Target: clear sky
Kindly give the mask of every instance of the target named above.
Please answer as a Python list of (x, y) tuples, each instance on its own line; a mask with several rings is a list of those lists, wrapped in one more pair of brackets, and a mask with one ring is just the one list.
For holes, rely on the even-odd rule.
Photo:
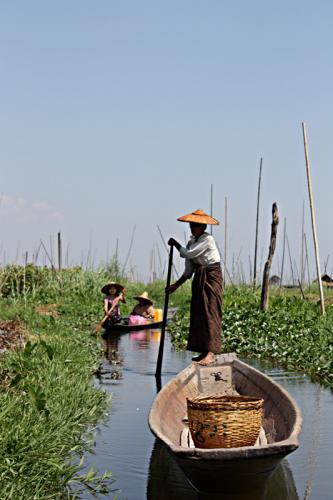
[(0, 113), (1, 203), (0, 207), (1, 235), (0, 261), (14, 259), (27, 249), (30, 255), (41, 238), (50, 246), (50, 237), (60, 229), (72, 260), (78, 263), (91, 247), (96, 263), (114, 251), (118, 238), (120, 258), (125, 260), (134, 224), (136, 229), (131, 261), (141, 277), (148, 277), (152, 247), (158, 245), (163, 252), (156, 224), (160, 226), (166, 237), (173, 236), (183, 241), (185, 225), (176, 221), (176, 217), (198, 208), (210, 211), (210, 184), (214, 184), (214, 215), (223, 223), (214, 232), (220, 246), (224, 246), (224, 198), (228, 196), (228, 255), (240, 256), (247, 274), (249, 254), (253, 260), (257, 181), (260, 157), (263, 157), (263, 170), (259, 257), (263, 248), (265, 258), (268, 248), (272, 202), (277, 201), (281, 220), (275, 270), (281, 258), (283, 219), (287, 217), (287, 228), (293, 259), (300, 260), (302, 207), (304, 199), (307, 237), (312, 248), (301, 126), (303, 120), (307, 124), (322, 265), (330, 252), (329, 273), (333, 264), (333, 236), (331, 228), (332, 169), (333, 3), (328, 0), (201, 1), (171, 0), (167, 1), (59, 0), (54, 2), (1, 0), (0, 5)]

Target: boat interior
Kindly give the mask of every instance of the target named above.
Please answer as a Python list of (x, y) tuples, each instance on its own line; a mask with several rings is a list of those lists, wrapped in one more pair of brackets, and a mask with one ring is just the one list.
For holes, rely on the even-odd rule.
[(154, 411), (154, 415), (160, 415), (158, 424), (160, 433), (165, 437), (170, 444), (187, 448), (195, 448), (188, 428), (187, 413), (187, 398), (193, 398), (198, 396), (229, 395), (239, 394), (264, 399), (264, 412), (262, 426), (255, 447), (262, 447), (283, 441), (289, 438), (294, 429), (297, 417), (294, 403), (287, 393), (277, 384), (265, 375), (246, 364), (238, 360), (234, 352), (217, 356), (214, 365), (202, 366), (197, 363), (193, 363), (183, 371), (174, 379), (166, 385), (156, 400)]

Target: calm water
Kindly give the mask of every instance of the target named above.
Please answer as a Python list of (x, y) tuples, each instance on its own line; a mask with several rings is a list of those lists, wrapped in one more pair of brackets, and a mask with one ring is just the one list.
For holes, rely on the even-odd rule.
[[(116, 493), (119, 500), (160, 500), (167, 499), (178, 500), (211, 499), (228, 498), (222, 495), (207, 495), (199, 493), (190, 486), (183, 474), (150, 432), (147, 421), (149, 410), (156, 393), (155, 370), (159, 342), (159, 331), (143, 331), (122, 335), (114, 334), (111, 341), (107, 341), (105, 356), (101, 368), (101, 373), (96, 382), (101, 387), (112, 394), (112, 406), (105, 425), (101, 424), (97, 432), (94, 453), (85, 457), (88, 465), (94, 465), (98, 471), (112, 470), (114, 479), (113, 492), (102, 498), (113, 498)], [(333, 428), (332, 424), (333, 410), (333, 395), (331, 391), (309, 381), (307, 377), (301, 374), (273, 368), (268, 364), (246, 359), (245, 361), (265, 372), (288, 390), (300, 406), (304, 420), (300, 448), (285, 459), (272, 477), (265, 490), (237, 498), (247, 499), (286, 500), (311, 498), (316, 500), (333, 499)], [(191, 362), (190, 353), (175, 353), (166, 337), (163, 366), (163, 385)], [(86, 499), (91, 498), (87, 493)]]

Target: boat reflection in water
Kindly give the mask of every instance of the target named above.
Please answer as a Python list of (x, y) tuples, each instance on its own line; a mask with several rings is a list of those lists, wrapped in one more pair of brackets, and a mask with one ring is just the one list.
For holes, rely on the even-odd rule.
[(122, 379), (122, 370), (124, 361), (121, 355), (119, 348), (119, 344), (121, 335), (118, 333), (114, 333), (111, 335), (108, 333), (104, 333), (102, 336), (104, 343), (105, 348), (104, 353), (105, 357), (103, 363), (102, 362), (96, 372), (96, 376), (102, 384), (113, 383)]
[[(104, 354), (105, 356), (103, 361), (96, 372), (96, 376), (102, 384), (106, 384), (121, 380), (123, 376), (122, 372), (124, 361), (122, 350), (120, 348), (122, 335), (124, 333), (112, 331), (113, 332), (107, 331), (102, 334), (105, 349)], [(130, 341), (133, 345), (135, 351), (144, 351), (150, 349), (150, 344), (159, 342), (161, 334), (161, 330), (146, 330), (148, 329), (128, 333)]]
[(193, 487), (184, 474), (166, 447), (160, 440), (156, 439), (151, 455), (147, 488), (147, 500), (168, 500), (172, 499), (181, 500), (226, 500), (230, 499), (235, 500), (299, 500), (292, 473), (286, 460), (282, 460), (278, 466), (263, 485), (255, 487), (250, 490), (248, 484), (244, 484), (242, 490), (244, 491), (239, 491), (240, 484), (234, 485), (238, 492), (229, 490), (216, 493), (208, 492), (210, 493), (200, 492)]
[(143, 330), (139, 331), (136, 331), (129, 334), (130, 341), (134, 341), (138, 350), (145, 350), (150, 348), (150, 343), (155, 342), (159, 342), (161, 334), (161, 330)]

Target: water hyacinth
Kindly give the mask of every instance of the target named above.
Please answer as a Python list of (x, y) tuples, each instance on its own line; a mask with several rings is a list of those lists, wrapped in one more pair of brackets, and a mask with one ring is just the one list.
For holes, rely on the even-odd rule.
[[(235, 288), (231, 287), (226, 289), (223, 306), (222, 347), (224, 352), (233, 351), (240, 355), (271, 359), (287, 368), (304, 371), (313, 378), (332, 387), (333, 383), (333, 305), (328, 305), (326, 317), (321, 316), (317, 303), (305, 301), (290, 295), (277, 295), (272, 297), (269, 310), (265, 312), (259, 310), (259, 297), (248, 288)], [(182, 349), (186, 347), (189, 318), (189, 311), (181, 310), (170, 328), (173, 344), (177, 348)]]

